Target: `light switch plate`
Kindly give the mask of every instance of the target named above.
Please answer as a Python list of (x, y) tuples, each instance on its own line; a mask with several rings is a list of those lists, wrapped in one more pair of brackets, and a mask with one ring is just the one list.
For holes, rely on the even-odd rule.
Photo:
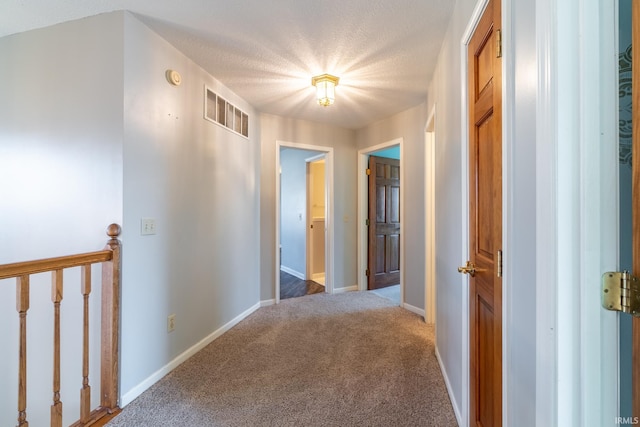
[(155, 235), (156, 233), (156, 222), (155, 218), (144, 217), (142, 218), (141, 219), (141, 235)]

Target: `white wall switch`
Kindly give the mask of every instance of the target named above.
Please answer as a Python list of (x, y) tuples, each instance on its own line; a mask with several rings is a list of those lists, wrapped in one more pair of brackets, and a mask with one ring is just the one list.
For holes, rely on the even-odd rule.
[(150, 218), (146, 217), (148, 218), (141, 218), (141, 235), (155, 235), (156, 233), (156, 222), (155, 218)]

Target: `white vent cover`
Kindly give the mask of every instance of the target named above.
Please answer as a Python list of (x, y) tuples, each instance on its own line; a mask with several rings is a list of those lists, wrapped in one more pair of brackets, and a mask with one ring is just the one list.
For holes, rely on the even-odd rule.
[(218, 95), (206, 86), (205, 89), (204, 118), (207, 120), (222, 126), (233, 132), (248, 138), (248, 115)]

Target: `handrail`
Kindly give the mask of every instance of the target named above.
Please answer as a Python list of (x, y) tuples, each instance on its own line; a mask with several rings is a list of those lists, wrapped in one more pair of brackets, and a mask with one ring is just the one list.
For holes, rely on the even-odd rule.
[[(80, 289), (83, 298), (82, 347), (82, 384), (80, 400), (80, 419), (71, 425), (75, 427), (85, 427), (95, 424), (100, 420), (118, 412), (119, 378), (118, 370), (119, 360), (119, 331), (121, 256), (121, 244), (118, 239), (122, 228), (117, 224), (111, 224), (107, 229), (107, 234), (110, 238), (103, 250), (73, 255), (0, 265), (0, 279), (16, 278), (16, 307), (19, 317), (19, 344), (18, 397), (18, 427), (28, 427), (27, 413), (27, 313), (29, 309), (30, 293), (30, 275), (40, 273), (51, 272), (51, 299), (54, 308), (53, 341), (53, 401), (51, 407), (51, 427), (62, 427), (61, 372), (61, 314), (61, 304), (63, 297), (63, 269), (81, 267)], [(89, 300), (92, 286), (91, 268), (93, 264), (102, 264), (101, 309), (100, 365), (100, 403), (95, 409), (91, 410), (91, 387), (89, 383)]]
[(109, 250), (98, 251), (59, 257), (49, 258), (30, 261), (13, 263), (0, 265), (0, 279), (4, 279), (13, 278), (21, 276), (47, 272), (54, 270), (70, 268), (84, 265), (111, 261), (113, 252)]

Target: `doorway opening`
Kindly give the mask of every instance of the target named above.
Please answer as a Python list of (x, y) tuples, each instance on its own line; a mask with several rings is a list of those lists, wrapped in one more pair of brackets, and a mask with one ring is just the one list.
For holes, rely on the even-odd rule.
[(325, 188), (326, 180), (326, 154), (322, 153), (305, 160), (306, 164), (306, 199), (307, 209), (306, 246), (307, 250), (306, 263), (306, 277), (314, 282), (324, 286), (326, 265), (325, 260), (326, 206), (326, 192)]
[(276, 149), (276, 225), (276, 304), (282, 299), (323, 292), (333, 293), (333, 228), (332, 217), (333, 195), (333, 149), (327, 147), (278, 141)]
[[(404, 192), (400, 191), (403, 170), (402, 147), (403, 138), (400, 138), (360, 150), (358, 154), (358, 217), (360, 225), (358, 229), (358, 290), (372, 290), (382, 296), (390, 299), (404, 307), (404, 283), (403, 279), (404, 259), (402, 235), (404, 219)], [(376, 174), (380, 182), (375, 185)], [(375, 165), (370, 168), (370, 161)], [(370, 203), (373, 196), (375, 200)]]
[(425, 306), (425, 314), (424, 318), (426, 323), (436, 324), (436, 297), (437, 293), (436, 286), (436, 256), (435, 199), (435, 160), (436, 134), (435, 119), (436, 115), (434, 107), (428, 119), (425, 131)]

